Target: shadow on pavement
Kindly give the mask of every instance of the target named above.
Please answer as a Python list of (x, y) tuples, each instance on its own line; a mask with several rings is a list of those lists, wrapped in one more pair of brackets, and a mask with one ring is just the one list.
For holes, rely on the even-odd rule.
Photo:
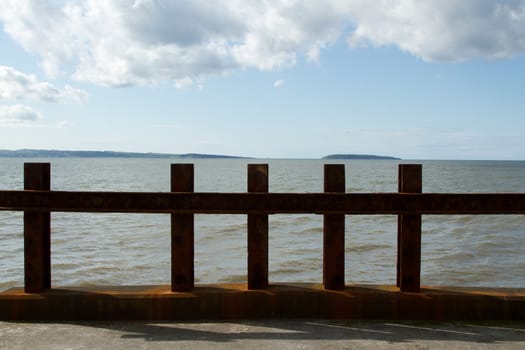
[(286, 341), (331, 340), (372, 340), (390, 342), (439, 341), (461, 341), (473, 343), (525, 342), (525, 323), (521, 322), (507, 323), (497, 322), (477, 323), (457, 322), (450, 323), (420, 322), (387, 322), (304, 320), (269, 320), (251, 321), (211, 322), (187, 322), (183, 323), (163, 322), (96, 322), (66, 323), (86, 327), (90, 327), (114, 330), (122, 333), (121, 337), (127, 339), (142, 339), (146, 341), (190, 341), (227, 342), (245, 340), (282, 340)]

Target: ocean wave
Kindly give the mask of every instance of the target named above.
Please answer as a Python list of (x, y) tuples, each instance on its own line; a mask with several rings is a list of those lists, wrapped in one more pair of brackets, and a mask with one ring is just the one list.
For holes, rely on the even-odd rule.
[(390, 250), (394, 247), (392, 245), (382, 244), (364, 244), (360, 245), (347, 245), (346, 249), (346, 252), (351, 253), (359, 253), (368, 252), (376, 250)]

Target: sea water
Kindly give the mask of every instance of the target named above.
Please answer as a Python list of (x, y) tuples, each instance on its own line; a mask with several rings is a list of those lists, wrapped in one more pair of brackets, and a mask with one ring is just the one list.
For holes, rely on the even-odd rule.
[[(170, 214), (66, 213), (52, 213), (52, 284), (56, 286), (81, 285), (137, 285), (170, 283)], [(399, 163), (418, 163), (423, 165), (423, 192), (465, 193), (488, 192), (525, 192), (525, 162), (491, 161), (371, 161), (202, 159), (184, 160), (195, 165), (195, 192), (247, 192), (247, 163), (269, 163), (270, 192), (323, 192), (323, 163), (345, 163), (347, 192), (397, 192), (397, 169)], [(449, 216), (425, 215), (422, 220), (422, 285), (511, 287), (525, 287), (525, 215)], [(53, 190), (88, 191), (130, 191), (169, 192), (170, 164), (179, 161), (174, 159), (66, 158), (38, 159), (0, 158), (0, 190), (23, 190), (23, 162), (51, 162), (51, 185)], [(271, 215), (269, 219), (269, 282), (322, 282), (322, 215)], [(345, 278), (347, 284), (395, 284), (396, 268), (397, 217), (392, 215), (347, 215), (346, 220), (345, 251)], [(195, 215), (195, 280), (197, 284), (220, 283), (245, 283), (247, 266), (246, 215)], [(0, 290), (23, 285), (23, 213), (0, 211)]]

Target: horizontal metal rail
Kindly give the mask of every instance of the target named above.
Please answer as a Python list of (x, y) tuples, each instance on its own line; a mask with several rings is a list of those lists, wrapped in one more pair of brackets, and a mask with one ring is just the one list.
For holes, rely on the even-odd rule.
[(425, 193), (421, 194), (401, 193), (197, 193), (116, 192), (25, 191), (0, 191), (0, 210), (15, 211), (90, 212), (156, 213), (205, 214), (342, 214), (349, 215), (364, 214), (368, 215), (381, 214), (420, 214), (424, 215), (489, 214), (525, 214), (525, 193), (463, 193), (459, 194), (449, 193)]

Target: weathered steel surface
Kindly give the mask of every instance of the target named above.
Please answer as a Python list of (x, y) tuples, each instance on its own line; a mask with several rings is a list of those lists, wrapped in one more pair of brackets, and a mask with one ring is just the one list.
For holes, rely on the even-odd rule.
[[(248, 289), (265, 289), (268, 285), (268, 214), (249, 214), (247, 219), (248, 233), (248, 240), (247, 244), (248, 250)], [(248, 192), (263, 193), (267, 193), (269, 188), (268, 171), (268, 164), (248, 164)]]
[[(327, 214), (323, 216), (323, 282), (326, 289), (333, 290), (343, 290), (345, 287), (345, 264), (345, 216), (340, 214)], [(324, 191), (328, 193), (334, 193), (338, 192), (343, 193), (346, 191), (345, 184), (345, 169), (343, 164), (325, 164), (324, 169)]]
[(483, 194), (425, 193), (420, 194), (398, 193), (227, 193), (175, 193), (143, 192), (94, 192), (36, 191), (0, 191), (0, 210), (21, 210), (72, 212), (171, 213), (190, 214), (194, 213), (213, 214), (263, 214), (286, 213), (341, 214), (391, 214), (395, 215), (404, 213), (441, 215), (446, 214), (525, 214), (525, 193), (487, 193)]
[[(190, 291), (194, 286), (194, 214), (189, 214), (171, 213), (171, 273), (172, 291)], [(194, 169), (193, 164), (171, 164), (171, 190), (177, 192), (194, 192)]]
[[(421, 247), (421, 214), (403, 214), (398, 216), (398, 252), (397, 257), (398, 261), (397, 270), (397, 283), (401, 290), (407, 292), (419, 292), (420, 285)], [(418, 164), (399, 164), (398, 192), (403, 193), (422, 193), (422, 167)]]
[(398, 192), (403, 193), (422, 193), (422, 166), (419, 164), (399, 164), (398, 169)]
[[(50, 211), (38, 211), (26, 210), (24, 213), (24, 271), (25, 291), (29, 293), (40, 292), (51, 287), (51, 268), (50, 215)], [(24, 190), (39, 190), (50, 191), (50, 165), (47, 163), (26, 163), (24, 166)]]
[(396, 286), (347, 285), (344, 291), (325, 290), (320, 284), (271, 285), (265, 290), (248, 290), (245, 284), (232, 285), (200, 285), (190, 292), (178, 293), (170, 292), (170, 286), (136, 286), (82, 287), (63, 289), (53, 289), (37, 295), (24, 293), (19, 288), (0, 293), (0, 320), (102, 320), (198, 320), (221, 319), (288, 318), (335, 318), (360, 320), (364, 319), (387, 320), (391, 319), (432, 320), (525, 320), (525, 289), (502, 289), (427, 287), (422, 288), (420, 293), (400, 293)]

